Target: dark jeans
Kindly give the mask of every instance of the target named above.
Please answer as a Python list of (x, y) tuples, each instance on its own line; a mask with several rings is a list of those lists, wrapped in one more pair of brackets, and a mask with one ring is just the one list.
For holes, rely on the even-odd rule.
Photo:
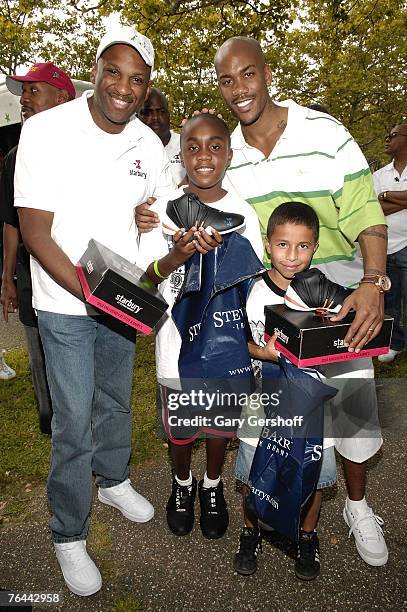
[(38, 327), (24, 325), (24, 329), (26, 337), (31, 372), (34, 390), (37, 401), (41, 424), (43, 433), (51, 433), (49, 428), (52, 411), (51, 400), (46, 375), (46, 370), (44, 352), (39, 334)]

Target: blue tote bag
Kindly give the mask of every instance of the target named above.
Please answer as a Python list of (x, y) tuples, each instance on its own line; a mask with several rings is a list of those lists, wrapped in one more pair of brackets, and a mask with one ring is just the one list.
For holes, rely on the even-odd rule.
[(182, 339), (182, 344), (178, 365), (183, 390), (197, 389), (214, 390), (221, 392), (251, 393), (253, 375), (250, 355), (247, 344), (249, 333), (249, 328), (245, 309), (251, 278), (264, 271), (264, 267), (254, 252), (249, 242), (239, 234), (235, 232), (223, 236), (224, 243), (204, 256), (197, 253), (185, 264), (186, 273), (185, 280), (172, 311), (172, 316)]
[(278, 365), (263, 362), (263, 393), (277, 393), (279, 397), (279, 405), (265, 414), (267, 420), (260, 437), (253, 461), (250, 474), (250, 491), (247, 501), (247, 508), (263, 522), (295, 542), (298, 541), (302, 508), (316, 487), (321, 466), (323, 439), (324, 401), (334, 397), (338, 391), (293, 365), (282, 356)]

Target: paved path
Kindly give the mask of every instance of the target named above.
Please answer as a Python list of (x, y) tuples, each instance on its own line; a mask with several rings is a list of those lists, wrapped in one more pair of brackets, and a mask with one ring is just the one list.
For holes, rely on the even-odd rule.
[(23, 327), (18, 318), (18, 314), (10, 314), (8, 323), (4, 322), (3, 316), (1, 311), (0, 316), (0, 350), (4, 349), (8, 350), (14, 348), (25, 346), (25, 336)]

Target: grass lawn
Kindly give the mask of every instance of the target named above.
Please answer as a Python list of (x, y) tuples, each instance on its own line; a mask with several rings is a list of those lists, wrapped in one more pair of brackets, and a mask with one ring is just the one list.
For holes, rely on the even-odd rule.
[[(17, 377), (9, 381), (0, 381), (0, 523), (15, 520), (23, 520), (30, 512), (31, 503), (34, 503), (37, 486), (45, 484), (48, 470), (50, 450), (50, 438), (40, 433), (38, 428), (37, 415), (26, 351), (22, 349), (7, 352), (7, 361), (18, 373)], [(166, 454), (165, 442), (156, 436), (156, 392), (153, 336), (140, 336), (138, 340), (136, 365), (134, 374), (133, 407), (133, 453), (132, 460), (133, 464), (165, 458)], [(391, 364), (383, 365), (375, 360), (376, 377), (380, 379), (385, 378), (405, 378), (407, 374), (407, 355), (402, 355)]]
[[(23, 348), (7, 352), (7, 363), (16, 370), (17, 376), (9, 381), (0, 380), (0, 523), (23, 518), (35, 495), (35, 489), (46, 482), (50, 452), (50, 437), (39, 433), (37, 415), (27, 355)], [(166, 457), (164, 441), (156, 437), (156, 393), (154, 347), (154, 336), (140, 336), (137, 341), (137, 353), (132, 401), (133, 407), (133, 448), (132, 463), (136, 464)]]

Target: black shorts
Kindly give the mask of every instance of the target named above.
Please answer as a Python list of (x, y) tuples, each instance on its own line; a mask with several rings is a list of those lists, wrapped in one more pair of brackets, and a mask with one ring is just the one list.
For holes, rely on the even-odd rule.
[(158, 401), (164, 430), (170, 442), (177, 445), (184, 445), (189, 444), (198, 438), (209, 437), (233, 438), (236, 434), (238, 426), (237, 420), (240, 416), (241, 409), (234, 406), (211, 406), (210, 411), (201, 405), (185, 401), (190, 394), (158, 384)]

